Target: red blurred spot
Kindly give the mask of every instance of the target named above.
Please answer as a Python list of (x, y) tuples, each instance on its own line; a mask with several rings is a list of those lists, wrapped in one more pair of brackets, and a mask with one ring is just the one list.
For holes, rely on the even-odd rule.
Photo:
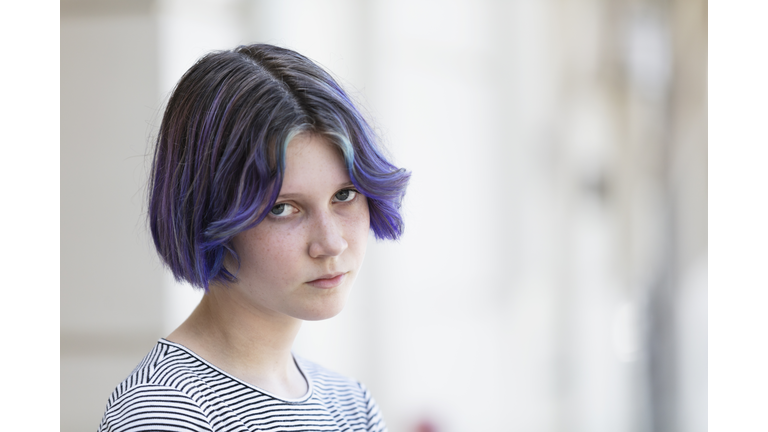
[(429, 420), (425, 419), (418, 422), (415, 431), (418, 432), (437, 432), (437, 428), (434, 423), (433, 423)]

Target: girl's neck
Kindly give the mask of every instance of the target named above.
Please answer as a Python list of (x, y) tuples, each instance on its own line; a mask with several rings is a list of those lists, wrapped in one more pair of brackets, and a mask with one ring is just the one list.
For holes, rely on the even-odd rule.
[(308, 385), (295, 363), (290, 349), (301, 325), (301, 320), (292, 317), (246, 308), (226, 294), (227, 287), (216, 286), (206, 293), (200, 303), (186, 321), (166, 338), (185, 346), (207, 361), (228, 373), (248, 383), (281, 397), (294, 399), (303, 396), (308, 391)]

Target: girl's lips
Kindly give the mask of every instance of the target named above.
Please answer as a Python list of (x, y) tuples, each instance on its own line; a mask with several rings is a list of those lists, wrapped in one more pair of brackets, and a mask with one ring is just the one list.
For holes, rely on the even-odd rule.
[(317, 288), (327, 289), (336, 287), (341, 285), (347, 273), (341, 273), (337, 275), (332, 277), (324, 277), (314, 280), (306, 283)]

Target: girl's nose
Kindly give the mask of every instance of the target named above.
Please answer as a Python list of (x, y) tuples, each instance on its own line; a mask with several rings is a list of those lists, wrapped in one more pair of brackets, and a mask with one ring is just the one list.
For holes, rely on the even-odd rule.
[(336, 257), (341, 255), (347, 248), (348, 244), (344, 238), (340, 223), (331, 214), (325, 213), (318, 215), (314, 224), (313, 224), (309, 247), (309, 255), (313, 258)]

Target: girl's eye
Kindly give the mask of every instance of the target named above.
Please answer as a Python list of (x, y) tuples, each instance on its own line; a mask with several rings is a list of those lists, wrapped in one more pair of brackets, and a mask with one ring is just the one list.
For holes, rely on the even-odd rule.
[(289, 204), (285, 203), (281, 203), (274, 206), (270, 211), (271, 215), (278, 217), (284, 217), (289, 215), (295, 212), (295, 208)]
[(354, 190), (349, 189), (345, 189), (337, 192), (334, 196), (334, 202), (348, 202), (354, 199), (358, 192)]

